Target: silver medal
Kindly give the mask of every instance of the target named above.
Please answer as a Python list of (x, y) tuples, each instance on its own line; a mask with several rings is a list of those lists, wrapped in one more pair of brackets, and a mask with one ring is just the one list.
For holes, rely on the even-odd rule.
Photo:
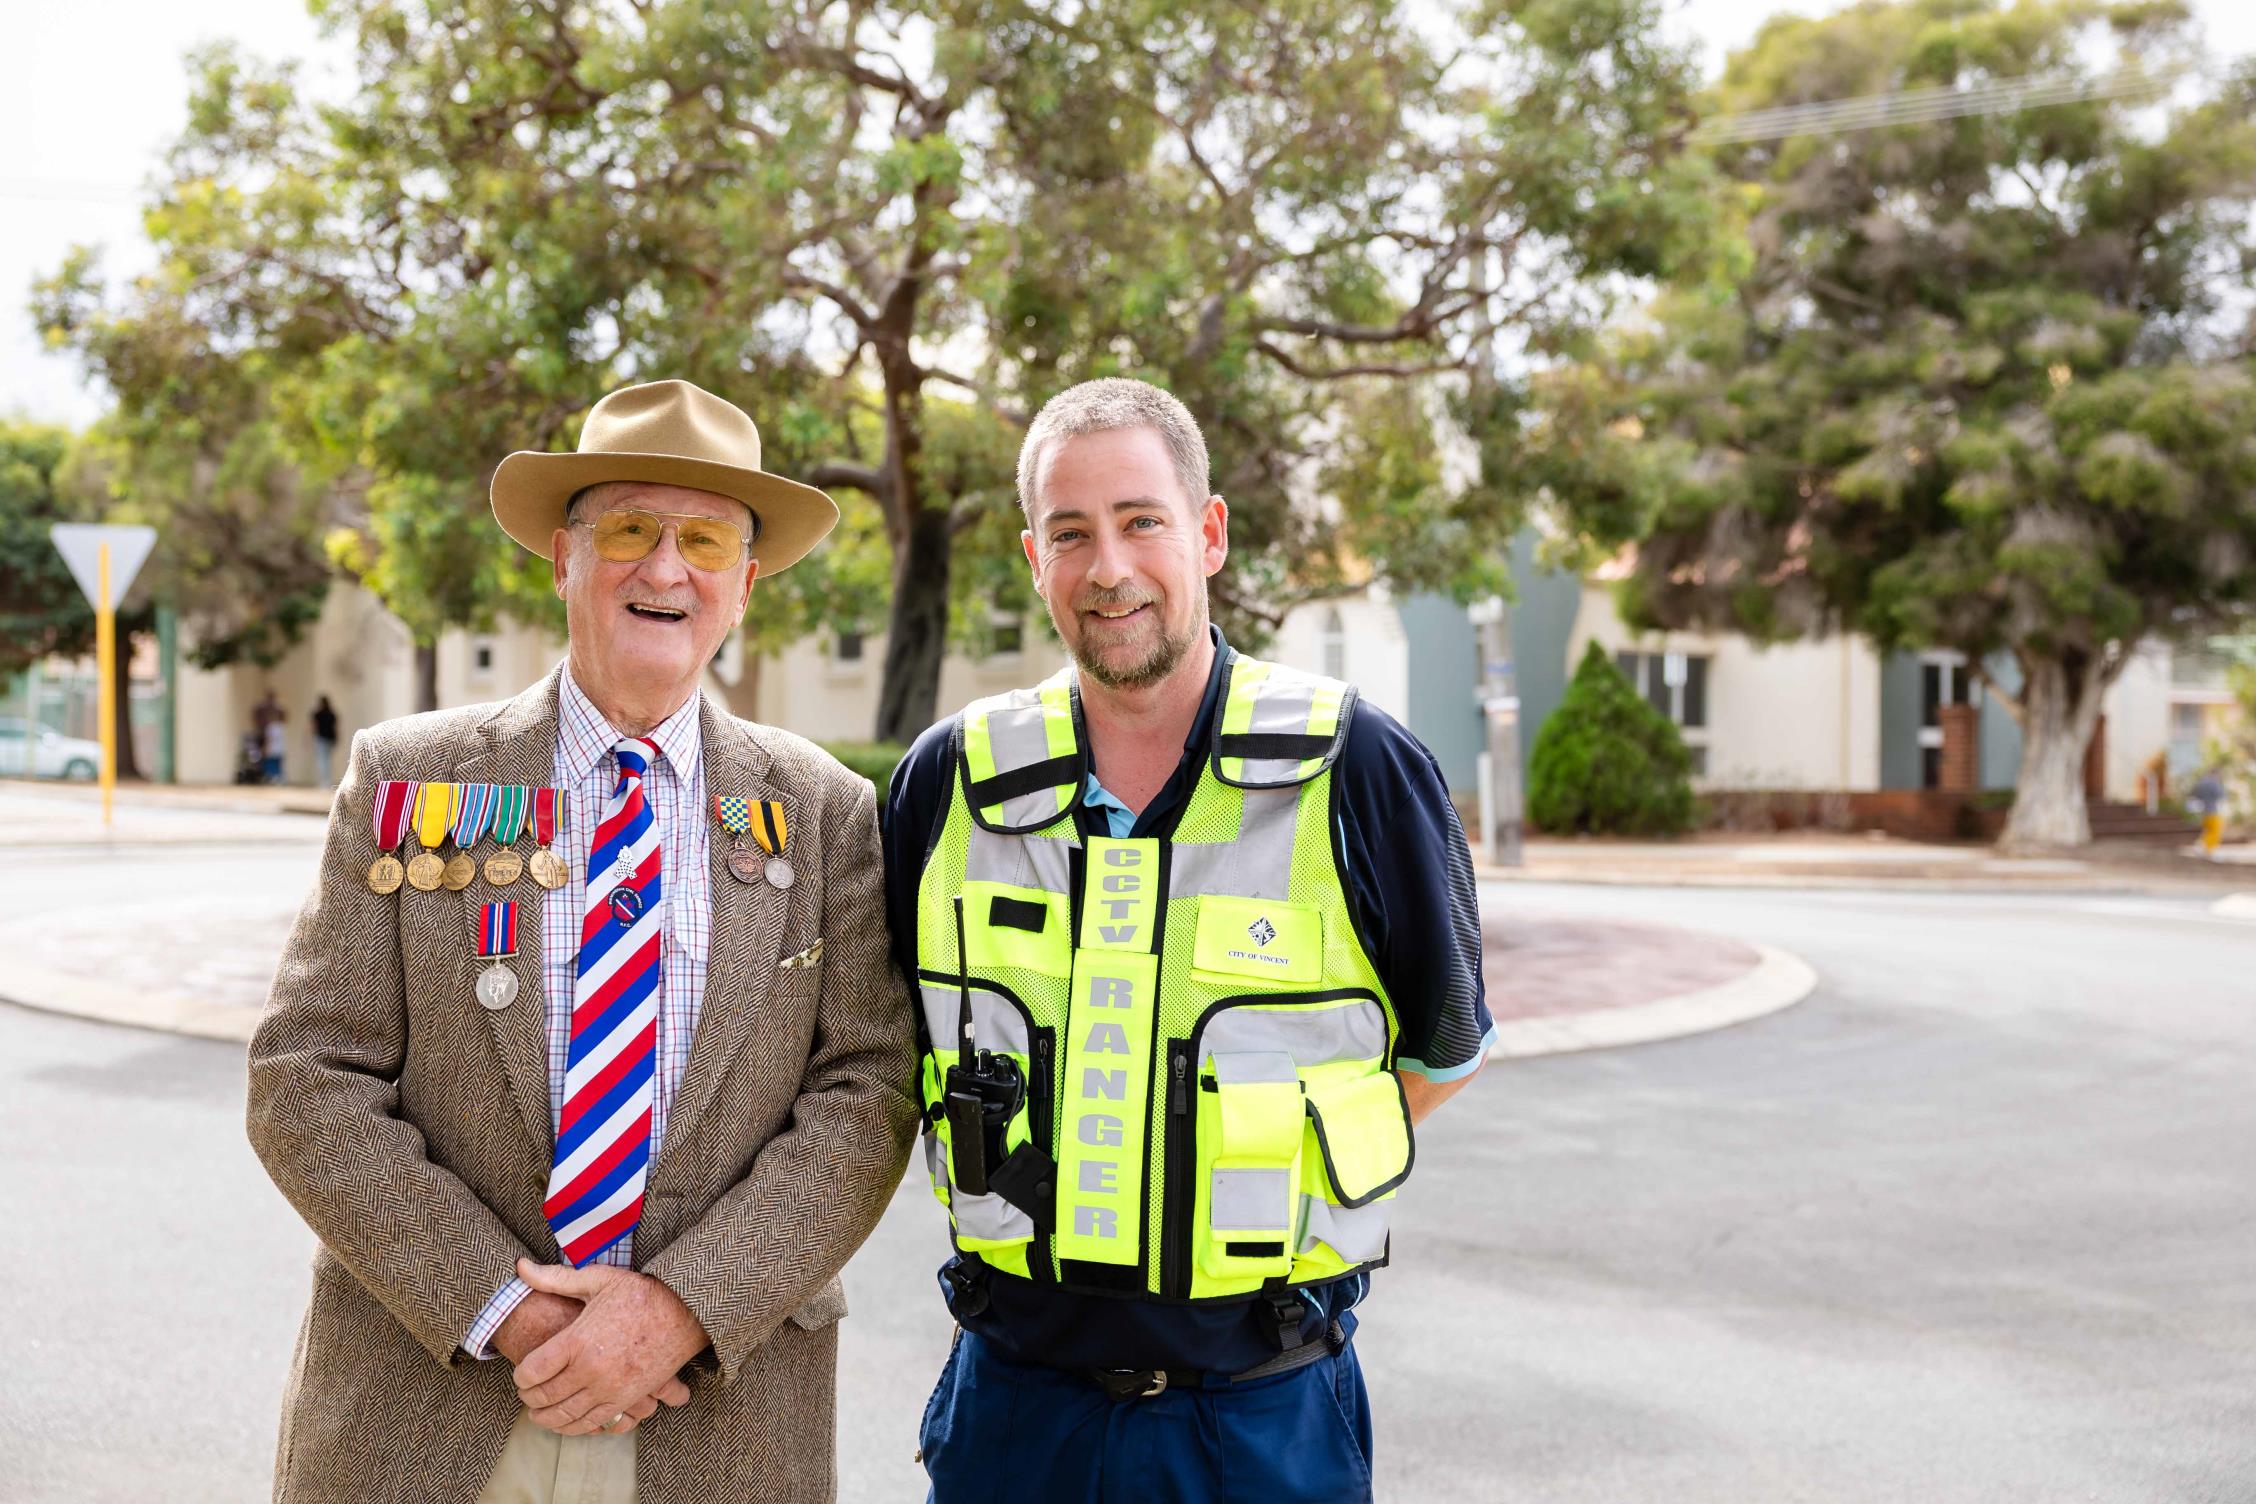
[(497, 1011), (508, 1008), (517, 995), (519, 984), (515, 973), (504, 965), (497, 963), (481, 972), (474, 988), (479, 1002), (488, 1010)]
[(776, 856), (771, 858), (765, 863), (764, 872), (767, 881), (774, 887), (780, 889), (787, 889), (792, 886), (796, 879), (795, 871), (791, 863), (784, 857)]

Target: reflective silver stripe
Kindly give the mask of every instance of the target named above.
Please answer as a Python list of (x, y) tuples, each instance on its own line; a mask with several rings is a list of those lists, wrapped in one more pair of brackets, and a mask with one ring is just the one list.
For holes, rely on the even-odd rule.
[(948, 1189), (951, 1215), (961, 1236), (1001, 1242), (1030, 1239), (1035, 1234), (1031, 1216), (997, 1195), (972, 1196), (956, 1193), (949, 1175), (948, 1158), (935, 1131), (926, 1132), (926, 1160), (935, 1184)]
[(1218, 1231), (1248, 1231), (1272, 1233), (1281, 1241), (1290, 1233), (1289, 1174), (1285, 1169), (1239, 1169), (1217, 1168), (1210, 1173), (1209, 1227)]
[[(1041, 763), (1050, 757), (1046, 720), (1047, 713), (1037, 691), (1020, 691), (1012, 697), (1027, 696), (1027, 702), (996, 706), (988, 712), (989, 739), (997, 776)], [(1003, 824), (1028, 825), (1055, 819), (1059, 812), (1056, 790), (1045, 788), (1002, 802)]]
[[(975, 1048), (1005, 1051), (1023, 1056), (1031, 1053), (1025, 1019), (1011, 1003), (992, 991), (974, 987), (971, 996)], [(932, 1045), (944, 1061), (952, 1059), (960, 1043), (960, 990), (948, 984), (921, 983), (921, 1000)]]
[[(1252, 706), (1246, 731), (1251, 734), (1298, 734), (1307, 732), (1315, 698), (1316, 682), (1309, 677), (1273, 666), (1270, 672), (1251, 685)], [(1239, 782), (1253, 784), (1289, 784), (1300, 779), (1300, 759), (1243, 759)]]
[(1242, 791), (1244, 809), (1238, 840), (1218, 843), (1175, 843), (1170, 851), (1170, 897), (1223, 896), (1284, 901), (1290, 898), (1291, 876), (1299, 814), (1299, 786), (1278, 789)]
[(971, 822), (966, 868), (966, 881), (996, 883), (1014, 887), (1033, 888), (1069, 897), (1071, 840), (1041, 835), (1014, 836), (997, 834)]
[(1218, 1086), (1225, 1086), (1250, 1083), (1295, 1082), (1298, 1078), (1293, 1057), (1285, 1051), (1216, 1054), (1210, 1059)]
[(1333, 1206), (1320, 1195), (1304, 1194), (1302, 1200), (1306, 1224), (1295, 1251), (1306, 1254), (1319, 1239), (1342, 1257), (1354, 1263), (1365, 1263), (1382, 1257), (1386, 1250), (1390, 1203), (1379, 1201), (1354, 1209)]
[(1377, 1060), (1384, 1057), (1386, 1046), (1386, 1018), (1378, 1002), (1366, 999), (1325, 1009), (1302, 1006), (1275, 1008), (1245, 1006), (1227, 1009), (1209, 1019), (1201, 1035), (1201, 1070), (1207, 1058), (1231, 1054), (1283, 1051), (1302, 1069), (1340, 1060)]

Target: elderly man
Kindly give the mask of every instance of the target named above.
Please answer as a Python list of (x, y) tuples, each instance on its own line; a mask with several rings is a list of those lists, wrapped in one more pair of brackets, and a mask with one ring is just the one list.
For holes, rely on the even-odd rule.
[(1350, 1339), (1370, 1271), (1386, 1263), (1392, 1195), (1411, 1175), (1411, 1129), (1478, 1071), (1490, 1033), (1469, 849), (1431, 754), (1348, 685), (1236, 654), (1209, 623), (1207, 581), (1227, 559), (1227, 506), (1209, 491), (1206, 445), (1184, 405), (1147, 383), (1109, 378), (1070, 388), (1045, 405), (1026, 433), (1018, 470), (1026, 559), (1073, 665), (1037, 687), (981, 700), (921, 738), (897, 771), (885, 814), (889, 898), (900, 962), (920, 992), (927, 1044), (928, 1159), (958, 1250), (942, 1281), (962, 1333), (925, 1415), (921, 1446), (937, 1504), (1036, 1499), (1052, 1504), (1364, 1501), (1371, 1496), (1369, 1408)]
[(393, 720), (355, 736), (316, 887), (294, 927), (249, 1058), (249, 1136), (271, 1175), (319, 1237), (311, 1296), (283, 1408), (275, 1497), (429, 1502), (815, 1500), (832, 1497), (838, 1270), (876, 1223), (903, 1169), (913, 1120), (911, 1022), (886, 950), (873, 789), (804, 739), (729, 716), (699, 692), (700, 673), (740, 620), (754, 580), (802, 558), (836, 521), (826, 495), (761, 471), (758, 433), (746, 414), (694, 386), (673, 380), (613, 392), (588, 414), (577, 454), (513, 453), (494, 474), (491, 504), (505, 532), (552, 563), (569, 628), (568, 660), (513, 701)]

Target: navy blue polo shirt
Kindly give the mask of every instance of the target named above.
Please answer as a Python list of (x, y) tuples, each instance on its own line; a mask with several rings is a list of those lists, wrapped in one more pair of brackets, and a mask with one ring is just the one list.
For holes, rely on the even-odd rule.
[[(1479, 919), (1467, 841), (1432, 753), (1396, 720), (1371, 704), (1359, 703), (1333, 774), (1341, 871), (1353, 920), (1399, 1018), (1397, 1066), (1439, 1082), (1477, 1070), (1495, 1031), (1483, 994)], [(955, 1310), (960, 1324), (1027, 1361), (1060, 1367), (1191, 1368), (1234, 1374), (1262, 1363), (1279, 1351), (1276, 1317), (1266, 1300), (1193, 1306), (1069, 1292), (1048, 1285), (999, 1276), (985, 1281), (991, 1299), (982, 1311)], [(929, 728), (894, 773), (882, 819), (888, 909), (897, 960), (913, 991), (916, 985), (915, 899), (926, 859), (949, 805), (958, 715)], [(1172, 778), (1130, 826), (1126, 809), (1104, 789), (1096, 766), (1075, 817), (1083, 835), (1163, 835), (1174, 828), (1205, 762), (1218, 705), (1223, 667), (1235, 654), (1214, 628), (1216, 655), (1202, 702)], [(1304, 1291), (1303, 1339), (1351, 1308), (1368, 1286), (1360, 1274)]]

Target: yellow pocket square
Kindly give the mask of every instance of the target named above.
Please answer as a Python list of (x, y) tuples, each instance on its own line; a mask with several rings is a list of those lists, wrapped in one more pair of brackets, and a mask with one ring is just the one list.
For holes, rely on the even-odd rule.
[(779, 969), (802, 969), (814, 966), (821, 962), (823, 953), (823, 940), (819, 937), (812, 945), (790, 956), (783, 958), (779, 963)]

